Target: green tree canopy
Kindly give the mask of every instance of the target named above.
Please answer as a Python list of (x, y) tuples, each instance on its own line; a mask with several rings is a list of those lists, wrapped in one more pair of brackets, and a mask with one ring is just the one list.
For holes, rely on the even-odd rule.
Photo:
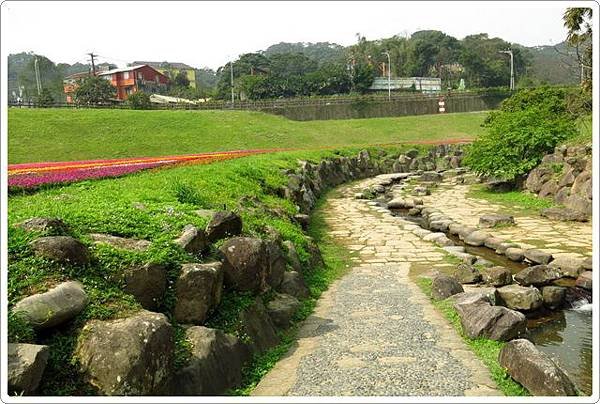
[(75, 102), (82, 105), (98, 104), (107, 103), (116, 97), (116, 90), (109, 81), (101, 77), (95, 76), (91, 76), (82, 80), (76, 89), (74, 95)]

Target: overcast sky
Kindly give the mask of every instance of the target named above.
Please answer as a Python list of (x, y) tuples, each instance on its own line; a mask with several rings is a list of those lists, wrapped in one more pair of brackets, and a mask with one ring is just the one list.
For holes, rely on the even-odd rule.
[(5, 1), (2, 5), (2, 46), (5, 53), (29, 51), (44, 55), (56, 62), (85, 62), (87, 51), (100, 55), (99, 62), (109, 61), (121, 66), (135, 60), (182, 62), (198, 67), (207, 66), (215, 69), (240, 54), (260, 50), (279, 42), (334, 42), (345, 46), (355, 43), (358, 32), (370, 40), (427, 29), (440, 30), (458, 38), (471, 34), (483, 32), (528, 46), (555, 44), (562, 41), (566, 34), (561, 17), (569, 2), (503, 3), (471, 2), (221, 2), (30, 2)]

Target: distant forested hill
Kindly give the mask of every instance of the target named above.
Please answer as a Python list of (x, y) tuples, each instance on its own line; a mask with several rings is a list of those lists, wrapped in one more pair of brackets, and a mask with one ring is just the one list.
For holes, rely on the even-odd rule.
[(579, 71), (578, 64), (574, 48), (567, 45), (565, 41), (553, 46), (540, 46), (527, 48), (531, 56), (531, 64), (528, 70), (528, 75), (548, 84), (579, 84)]
[(318, 43), (303, 42), (293, 43), (281, 42), (270, 46), (265, 50), (261, 52), (265, 57), (270, 57), (277, 54), (292, 53), (301, 53), (310, 58), (316, 61), (321, 65), (331, 62), (338, 63), (344, 59), (345, 52), (345, 48), (338, 44), (327, 42), (316, 42)]

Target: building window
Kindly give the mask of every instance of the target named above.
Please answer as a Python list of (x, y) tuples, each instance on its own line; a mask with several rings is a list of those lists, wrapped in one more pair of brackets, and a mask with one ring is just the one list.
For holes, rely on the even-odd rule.
[(125, 72), (123, 72), (123, 78), (124, 80), (129, 79), (129, 72), (127, 71)]

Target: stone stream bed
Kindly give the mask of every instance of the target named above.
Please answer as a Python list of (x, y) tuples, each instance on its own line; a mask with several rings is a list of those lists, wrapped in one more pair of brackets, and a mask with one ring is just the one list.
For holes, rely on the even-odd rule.
[[(558, 308), (551, 310), (544, 306), (536, 310), (523, 312), (527, 318), (527, 338), (541, 351), (549, 355), (566, 372), (583, 394), (590, 395), (592, 390), (592, 316), (591, 291), (576, 286), (574, 278), (562, 277), (548, 284), (564, 287), (566, 291), (564, 301)], [(430, 229), (427, 218), (407, 207), (397, 208), (392, 208), (387, 205), (397, 196), (388, 186), (372, 203), (383, 208), (389, 209), (393, 215), (414, 223), (426, 230), (437, 231), (442, 230), (450, 241), (448, 245), (462, 247), (467, 259), (463, 261), (472, 263), (476, 266), (499, 267), (507, 268), (513, 276), (523, 270), (537, 264), (527, 260), (515, 261), (485, 245), (477, 246), (467, 244), (461, 237), (446, 230), (438, 229)], [(418, 186), (427, 185), (426, 181)], [(419, 189), (413, 194), (418, 195)]]

